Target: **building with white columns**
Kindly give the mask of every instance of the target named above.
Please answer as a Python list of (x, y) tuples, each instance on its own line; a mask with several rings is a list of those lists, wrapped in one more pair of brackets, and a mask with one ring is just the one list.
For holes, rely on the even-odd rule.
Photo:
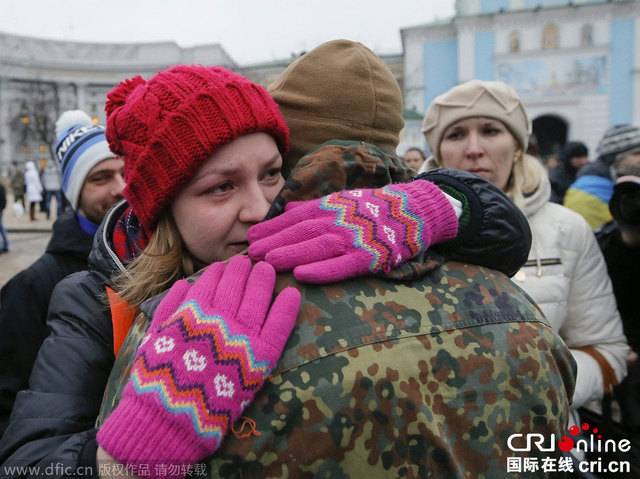
[(96, 123), (105, 124), (104, 106), (107, 93), (121, 81), (136, 74), (147, 77), (170, 65), (186, 63), (217, 64), (234, 69), (238, 67), (219, 44), (182, 48), (172, 42), (163, 42), (143, 44), (108, 44), (55, 41), (4, 34), (0, 33), (0, 171), (11, 163), (21, 164), (29, 160), (38, 162), (51, 158), (51, 149), (56, 138), (52, 127), (60, 113), (68, 109), (83, 109), (93, 117)]
[[(219, 44), (203, 45), (184, 49), (172, 42), (135, 44), (86, 43), (48, 40), (0, 33), (0, 174), (7, 171), (12, 164), (21, 165), (30, 160), (41, 163), (53, 157), (52, 147), (55, 142), (54, 124), (61, 112), (70, 109), (82, 109), (91, 115), (96, 123), (105, 124), (104, 107), (107, 93), (122, 80), (137, 75), (147, 78), (172, 65), (183, 64), (221, 65), (229, 68), (265, 86), (275, 80), (294, 58), (276, 60), (254, 65), (239, 66)], [(402, 54), (382, 56), (402, 86), (403, 66)]]

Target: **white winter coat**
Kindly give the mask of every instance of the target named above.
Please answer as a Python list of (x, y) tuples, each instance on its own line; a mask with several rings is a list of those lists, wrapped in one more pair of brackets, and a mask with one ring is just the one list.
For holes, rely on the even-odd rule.
[(28, 202), (38, 202), (42, 201), (42, 193), (43, 189), (42, 185), (40, 181), (39, 175), (34, 163), (30, 161), (26, 163), (25, 175), (24, 173), (26, 192), (26, 198)]
[(540, 186), (532, 195), (525, 198), (525, 212), (531, 227), (533, 240), (527, 264), (513, 278), (538, 304), (553, 327), (558, 332), (572, 352), (578, 368), (572, 407), (577, 408), (588, 402), (601, 399), (604, 391), (603, 380), (598, 363), (588, 354), (572, 348), (584, 346), (593, 346), (608, 360), (620, 381), (626, 374), (626, 358), (629, 351), (605, 262), (591, 228), (581, 215), (560, 205), (549, 202), (551, 189), (546, 177)]

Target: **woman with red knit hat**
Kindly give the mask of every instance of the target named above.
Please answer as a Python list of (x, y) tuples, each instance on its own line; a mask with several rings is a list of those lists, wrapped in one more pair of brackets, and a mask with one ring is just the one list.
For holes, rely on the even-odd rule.
[[(111, 456), (141, 475), (160, 474), (156, 465), (171, 464), (183, 471), (213, 452), (277, 362), (295, 320), (300, 300), (299, 292), (288, 287), (271, 303), (275, 279), (274, 267), (262, 262), (254, 266), (246, 256), (238, 255), (248, 247), (248, 229), (263, 219), (283, 184), (282, 157), (288, 150), (288, 130), (275, 102), (265, 89), (222, 67), (178, 66), (160, 72), (148, 80), (136, 77), (119, 84), (108, 96), (106, 134), (111, 150), (125, 160), (125, 200), (109, 211), (98, 232), (87, 270), (63, 281), (52, 297), (50, 316), (52, 335), (45, 341), (31, 378), (31, 389), (20, 396), (0, 449), (0, 459), (5, 466), (65, 463), (75, 472), (106, 465), (96, 459)], [(157, 306), (147, 337), (137, 353), (122, 401), (97, 432), (94, 425), (109, 372), (138, 309)], [(395, 190), (420, 188), (424, 202), (412, 202), (411, 213), (426, 219), (420, 238), (422, 247), (456, 237), (458, 222), (452, 202), (433, 183), (394, 185)], [(393, 262), (420, 253), (402, 244), (394, 245), (389, 233), (377, 246), (394, 253)], [(368, 271), (371, 258), (354, 253), (348, 263), (357, 262), (356, 270)], [(363, 212), (384, 232), (388, 226), (372, 212)], [(192, 285), (183, 279), (206, 267)], [(393, 264), (384, 260), (376, 268), (387, 269)], [(316, 276), (335, 274), (319, 267)], [(158, 294), (170, 288), (163, 300)]]
[[(275, 269), (263, 261), (253, 265), (247, 256), (233, 256), (247, 248), (247, 230), (262, 219), (285, 181), (281, 175), (282, 155), (288, 150), (288, 130), (276, 104), (265, 89), (221, 67), (179, 66), (160, 72), (147, 81), (138, 76), (120, 84), (109, 93), (107, 105), (107, 137), (111, 151), (125, 160), (125, 200), (109, 211), (96, 235), (97, 240), (89, 260), (89, 270), (64, 280), (53, 294), (50, 312), (51, 336), (45, 341), (31, 377), (31, 388), (19, 398), (0, 450), (0, 457), (5, 465), (64, 464), (63, 476), (93, 472), (107, 477), (110, 455), (139, 475), (184, 476), (194, 463), (214, 451), (277, 362), (294, 323), (300, 303), (300, 292), (286, 287), (271, 305), (275, 281)], [(139, 305), (169, 288), (157, 310), (146, 343), (140, 347), (123, 400), (97, 434), (94, 424), (110, 370)], [(191, 284), (183, 279), (205, 267), (203, 274)], [(163, 475), (153, 465), (179, 468)]]

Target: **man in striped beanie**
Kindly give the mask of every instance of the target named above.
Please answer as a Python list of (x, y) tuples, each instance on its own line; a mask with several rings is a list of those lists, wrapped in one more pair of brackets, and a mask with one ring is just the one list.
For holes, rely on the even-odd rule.
[[(89, 116), (81, 110), (71, 110), (63, 113), (56, 123), (57, 140), (55, 149), (60, 165), (63, 183), (63, 190), (83, 229), (93, 235), (102, 219), (110, 207), (122, 198), (124, 183), (122, 175), (124, 161), (113, 154), (109, 149), (103, 126), (94, 124)], [(87, 221), (94, 224), (88, 226)]]
[(0, 354), (5, 364), (0, 375), (0, 436), (4, 432), (17, 392), (28, 387), (28, 379), (40, 345), (50, 332), (45, 322), (52, 292), (57, 283), (70, 274), (87, 269), (87, 261), (93, 242), (93, 237), (107, 210), (123, 197), (123, 160), (115, 157), (110, 151), (106, 140), (104, 127), (95, 124), (85, 112), (79, 110), (65, 111), (56, 123), (57, 140), (55, 149), (60, 165), (63, 182), (62, 189), (72, 208), (61, 214), (53, 225), (51, 238), (45, 252), (35, 263), (12, 278), (0, 291), (0, 328), (3, 333), (0, 339)]

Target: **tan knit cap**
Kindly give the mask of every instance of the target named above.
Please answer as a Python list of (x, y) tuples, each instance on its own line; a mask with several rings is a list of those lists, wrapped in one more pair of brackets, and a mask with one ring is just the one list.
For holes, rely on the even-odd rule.
[(439, 161), (439, 152), (443, 134), (448, 127), (461, 120), (472, 117), (487, 117), (501, 121), (515, 137), (525, 152), (531, 131), (531, 124), (523, 104), (513, 89), (505, 83), (497, 81), (490, 81), (470, 80), (455, 87), (434, 99), (430, 105), (425, 116), (422, 129), (430, 149)]
[(278, 105), (290, 130), (290, 149), (284, 160), (284, 174), (288, 174), (298, 160), (310, 150), (329, 140), (348, 140), (365, 142), (394, 151), (399, 142), (399, 134), (404, 125), (402, 114), (403, 106), (401, 90), (392, 73), (383, 60), (362, 44), (347, 40), (334, 40), (323, 44), (305, 54), (290, 65), (268, 89)]

